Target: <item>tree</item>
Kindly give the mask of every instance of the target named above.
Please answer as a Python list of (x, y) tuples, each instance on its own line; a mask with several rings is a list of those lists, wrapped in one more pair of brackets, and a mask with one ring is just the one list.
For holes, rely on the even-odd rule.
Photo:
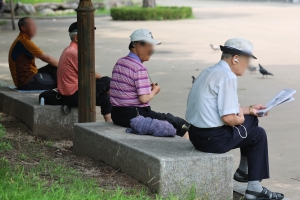
[(143, 0), (143, 6), (144, 8), (151, 7), (156, 7), (156, 3), (155, 0)]

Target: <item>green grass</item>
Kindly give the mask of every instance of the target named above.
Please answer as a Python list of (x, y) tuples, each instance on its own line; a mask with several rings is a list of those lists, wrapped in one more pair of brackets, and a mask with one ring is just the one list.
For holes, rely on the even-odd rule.
[[(188, 189), (183, 193), (184, 198), (180, 198), (173, 196), (166, 198), (149, 196), (148, 190), (144, 189), (123, 189), (119, 188), (115, 189), (106, 189), (99, 187), (98, 179), (87, 176), (80, 171), (65, 164), (64, 162), (60, 163), (54, 161), (52, 156), (47, 156), (44, 153), (54, 148), (53, 145), (53, 141), (40, 142), (33, 142), (23, 141), (18, 138), (17, 143), (12, 139), (2, 138), (5, 134), (5, 129), (0, 123), (0, 200), (87, 200), (149, 200), (153, 199), (160, 200), (177, 200), (181, 199), (192, 200), (196, 199), (195, 188)], [(14, 158), (9, 158), (13, 155), (18, 155)], [(38, 149), (43, 149), (43, 151), (35, 151)], [(43, 146), (48, 148), (42, 148)]]
[(0, 26), (5, 25), (7, 22), (8, 21), (0, 21)]
[[(33, 4), (45, 2), (55, 2), (59, 3), (66, 2), (66, 0), (14, 0), (15, 3), (19, 2), (24, 3), (28, 3)], [(99, 2), (103, 2), (103, 0), (94, 0), (92, 1)]]
[(8, 161), (4, 158), (0, 158), (0, 200), (12, 199), (25, 200), (35, 199), (44, 200), (60, 199), (83, 200), (81, 199), (90, 200), (115, 200), (119, 199), (126, 200), (132, 200), (149, 199), (143, 191), (132, 194), (125, 194), (125, 191), (119, 189), (110, 191), (99, 188), (96, 181), (92, 179), (83, 179), (77, 171), (69, 169), (63, 166), (51, 164), (51, 162), (41, 162), (38, 166), (31, 168), (29, 172), (25, 172), (24, 167), (20, 165), (12, 167), (10, 166)]
[(5, 134), (5, 129), (0, 123), (0, 152), (3, 152), (11, 149), (13, 147), (8, 143), (10, 142), (3, 141), (1, 140), (2, 138)]
[(138, 20), (169, 20), (184, 19), (191, 18), (193, 14), (192, 13), (192, 8), (190, 7), (170, 7), (158, 6), (154, 8), (146, 8), (135, 6), (133, 7), (117, 7), (111, 8), (111, 15), (114, 21), (115, 20), (133, 21)]

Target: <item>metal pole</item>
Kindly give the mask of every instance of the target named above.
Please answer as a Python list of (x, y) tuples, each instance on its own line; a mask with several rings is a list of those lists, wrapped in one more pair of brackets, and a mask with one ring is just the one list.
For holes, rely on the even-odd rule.
[(12, 25), (13, 30), (15, 30), (15, 26), (14, 13), (13, 0), (10, 0), (11, 15)]
[(91, 0), (81, 0), (77, 9), (78, 35), (78, 90), (79, 94), (78, 113), (78, 123), (89, 122), (96, 122), (96, 90), (95, 67), (95, 61), (94, 22), (94, 10)]

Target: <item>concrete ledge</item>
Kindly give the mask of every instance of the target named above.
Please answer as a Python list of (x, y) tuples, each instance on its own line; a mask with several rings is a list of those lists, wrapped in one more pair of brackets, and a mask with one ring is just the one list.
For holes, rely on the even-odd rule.
[(78, 122), (78, 111), (76, 108), (72, 108), (72, 112), (68, 115), (64, 115), (61, 110), (61, 106), (51, 106), (47, 105), (43, 106), (40, 106), (38, 100), (38, 93), (21, 93), (10, 89), (3, 86), (0, 90), (0, 111), (15, 117), (21, 121), (31, 130), (33, 134), (40, 137), (44, 139), (72, 139), (73, 133), (73, 124)]
[(232, 199), (233, 191), (233, 156), (228, 154), (208, 154), (195, 150), (190, 141), (179, 137), (171, 138), (161, 138), (150, 136), (143, 136), (126, 133), (124, 128), (115, 125), (111, 123), (104, 123), (96, 122), (94, 123), (78, 123), (74, 125), (73, 153), (79, 155), (87, 156), (99, 161), (103, 161), (109, 165), (117, 168), (143, 183), (165, 197), (171, 194), (180, 196), (180, 199), (184, 199), (191, 189), (194, 187), (198, 196), (204, 199)]

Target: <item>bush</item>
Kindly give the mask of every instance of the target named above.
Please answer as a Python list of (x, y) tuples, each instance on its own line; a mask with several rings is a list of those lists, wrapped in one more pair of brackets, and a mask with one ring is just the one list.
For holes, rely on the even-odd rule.
[(127, 21), (140, 20), (162, 20), (181, 19), (190, 18), (192, 15), (192, 8), (190, 7), (159, 7), (153, 8), (131, 7), (118, 7), (116, 8), (111, 8), (111, 15), (114, 21), (115, 20), (123, 20)]

